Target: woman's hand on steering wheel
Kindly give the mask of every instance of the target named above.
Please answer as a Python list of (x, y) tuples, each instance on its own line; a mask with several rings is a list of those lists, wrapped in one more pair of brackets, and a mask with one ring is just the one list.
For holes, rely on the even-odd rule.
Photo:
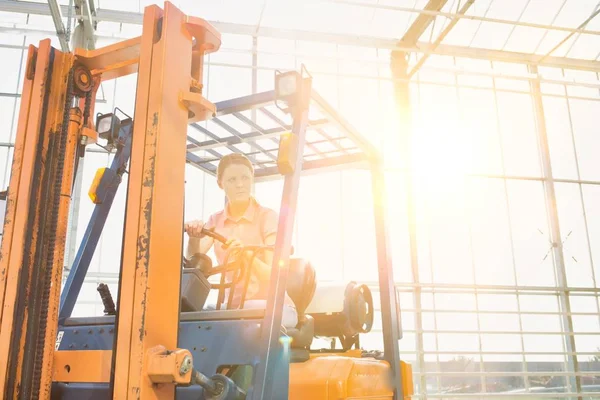
[(200, 238), (203, 236), (203, 232), (205, 224), (204, 221), (200, 220), (192, 220), (194, 221), (186, 222), (184, 225), (185, 232), (191, 237), (196, 238)]
[(222, 248), (227, 251), (230, 255), (234, 255), (243, 249), (244, 245), (243, 244), (240, 240), (235, 238), (232, 238), (227, 240), (223, 245), (222, 243)]

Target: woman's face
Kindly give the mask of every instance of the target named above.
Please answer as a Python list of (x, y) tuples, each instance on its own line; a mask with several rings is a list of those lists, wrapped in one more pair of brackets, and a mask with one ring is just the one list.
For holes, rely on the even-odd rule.
[(220, 184), (221, 187), (225, 192), (227, 198), (230, 203), (246, 202), (250, 199), (253, 180), (253, 175), (251, 171), (247, 166), (240, 164), (231, 164), (224, 170)]

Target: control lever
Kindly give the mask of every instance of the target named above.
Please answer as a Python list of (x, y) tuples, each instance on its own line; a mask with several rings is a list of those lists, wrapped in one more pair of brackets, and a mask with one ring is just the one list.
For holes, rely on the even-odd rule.
[(195, 384), (200, 386), (205, 390), (204, 397), (207, 400), (244, 400), (246, 397), (246, 393), (234, 383), (231, 379), (226, 376), (221, 374), (217, 374), (210, 378), (195, 369), (192, 372), (191, 384)]

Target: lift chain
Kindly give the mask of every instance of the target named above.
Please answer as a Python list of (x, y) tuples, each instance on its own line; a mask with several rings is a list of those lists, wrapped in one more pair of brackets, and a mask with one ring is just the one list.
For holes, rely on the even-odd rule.
[(83, 114), (83, 126), (87, 126), (90, 114), (92, 98), (93, 91), (90, 91), (85, 94), (85, 104)]
[(45, 238), (47, 241), (47, 250), (42, 292), (41, 309), (35, 359), (35, 364), (32, 384), (33, 382), (32, 398), (38, 398), (39, 394), (42, 371), (45, 339), (47, 324), (47, 311), (49, 307), (49, 302), (52, 280), (52, 269), (56, 247), (56, 239), (55, 235), (58, 223), (58, 216), (61, 194), (62, 181), (64, 169), (64, 160), (68, 135), (68, 129), (70, 112), (73, 102), (74, 97), (73, 88), (73, 67), (69, 72), (62, 124), (60, 133), (57, 158), (53, 191), (52, 196), (50, 215), (50, 224), (46, 227)]

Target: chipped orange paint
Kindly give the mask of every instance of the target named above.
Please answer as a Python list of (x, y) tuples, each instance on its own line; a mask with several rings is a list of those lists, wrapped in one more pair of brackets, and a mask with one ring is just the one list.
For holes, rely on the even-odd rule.
[[(145, 9), (144, 30), (141, 41), (136, 104), (136, 124), (134, 128), (127, 207), (127, 218), (125, 223), (123, 264), (120, 282), (120, 313), (117, 329), (117, 341), (113, 398), (174, 399), (174, 385), (155, 385), (148, 379), (145, 361), (148, 350), (159, 345), (175, 351), (177, 344), (179, 318), (180, 266), (182, 241), (180, 220), (183, 216), (185, 158), (188, 118), (188, 106), (203, 118), (210, 116), (215, 106), (200, 97), (186, 104), (182, 101), (190, 91), (193, 75), (201, 79), (201, 71), (191, 71), (201, 63), (192, 59), (204, 55), (199, 51), (192, 53), (192, 30), (200, 49), (204, 40), (210, 40), (206, 51), (216, 50), (220, 45), (220, 36), (204, 20), (188, 17), (167, 1), (163, 11), (153, 5)], [(157, 21), (162, 16), (162, 31), (157, 33)]]
[[(31, 249), (26, 248), (25, 243), (28, 231), (27, 227), (29, 218), (28, 206), (35, 189), (40, 190), (33, 183), (34, 169), (37, 162), (36, 158), (42, 114), (42, 106), (44, 98), (44, 87), (47, 78), (45, 74), (38, 71), (47, 71), (50, 59), (50, 40), (44, 40), (37, 51), (29, 52), (30, 60), (35, 63), (36, 73), (32, 83), (29, 79), (24, 83), (25, 89), (31, 84), (29, 102), (26, 97), (22, 99), (22, 105), (27, 103), (28, 107), (21, 107), (17, 134), (19, 138), (15, 146), (15, 157), (9, 185), (8, 214), (8, 221), (5, 227), (5, 236), (12, 239), (2, 243), (2, 259), (0, 267), (0, 274), (5, 279), (2, 309), (2, 320), (0, 328), (0, 388), (4, 391), (8, 384), (19, 387), (21, 379), (20, 375), (25, 337), (23, 329), (27, 322), (27, 312), (20, 316), (20, 323), (16, 321), (14, 313), (18, 292), (23, 262), (27, 256), (31, 256)], [(11, 348), (12, 337), (16, 334), (20, 335), (21, 345), (16, 348)], [(14, 381), (7, 382), (7, 376), (9, 367), (17, 371)], [(10, 357), (14, 352), (18, 352), (16, 365), (10, 366)], [(34, 242), (38, 232), (32, 232)], [(47, 146), (47, 140), (45, 140), (44, 151)], [(29, 292), (29, 284), (24, 291)], [(13, 214), (11, 208), (15, 206)]]
[(131, 74), (138, 71), (138, 66), (140, 53), (141, 37), (137, 37), (94, 50), (76, 49), (75, 54), (79, 62), (87, 67), (93, 76), (101, 76), (103, 80), (108, 80)]
[[(47, 314), (47, 324), (44, 345), (44, 352), (39, 400), (50, 400), (55, 343), (57, 331), (62, 275), (64, 260), (64, 252), (68, 227), (68, 220), (74, 176), (74, 169), (68, 167), (74, 165), (76, 151), (79, 139), (79, 133), (83, 117), (80, 108), (72, 108), (69, 114), (69, 123), (67, 133), (67, 141), (64, 156), (64, 167), (61, 185), (59, 189), (61, 194), (58, 213), (58, 223), (56, 233), (56, 249), (54, 255), (52, 271), (52, 283)], [(63, 73), (67, 74), (72, 64), (72, 56), (67, 56), (63, 66)], [(61, 124), (56, 126), (57, 132), (62, 124), (62, 112), (56, 114), (56, 121)], [(63, 111), (59, 106), (57, 110)]]
[(112, 352), (111, 350), (87, 350), (85, 351), (73, 350), (67, 351), (58, 351), (54, 352), (54, 357), (52, 378), (54, 382), (87, 383), (108, 383), (110, 379)]
[[(136, 273), (136, 254), (138, 238), (137, 232), (141, 217), (140, 212), (126, 212), (122, 265), (119, 289), (119, 316), (116, 322), (117, 334), (116, 352), (114, 356), (115, 362), (113, 398), (127, 399), (129, 394), (129, 377), (133, 311), (134, 293)], [(145, 9), (143, 24), (144, 28), (141, 38), (140, 51), (140, 64), (138, 72), (137, 87), (135, 110), (136, 123), (134, 127), (132, 147), (132, 155), (129, 168), (129, 186), (127, 197), (126, 209), (138, 210), (141, 202), (141, 189), (143, 162), (138, 161), (139, 152), (143, 158), (143, 152), (146, 146), (146, 122), (148, 114), (148, 100), (150, 96), (150, 73), (152, 69), (152, 54), (157, 22), (162, 15), (162, 10), (156, 6), (150, 6)]]

